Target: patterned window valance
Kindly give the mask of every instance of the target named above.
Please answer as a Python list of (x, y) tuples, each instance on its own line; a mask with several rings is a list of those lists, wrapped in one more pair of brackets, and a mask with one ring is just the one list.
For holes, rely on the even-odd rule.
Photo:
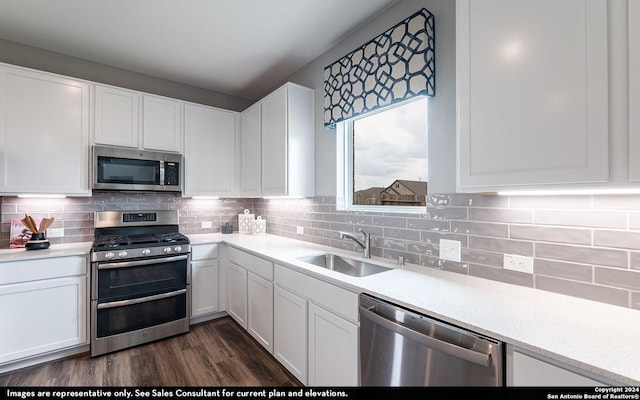
[(324, 121), (326, 127), (331, 128), (338, 122), (362, 114), (420, 95), (435, 96), (435, 41), (434, 16), (425, 9), (421, 9), (384, 33), (328, 66), (324, 70)]

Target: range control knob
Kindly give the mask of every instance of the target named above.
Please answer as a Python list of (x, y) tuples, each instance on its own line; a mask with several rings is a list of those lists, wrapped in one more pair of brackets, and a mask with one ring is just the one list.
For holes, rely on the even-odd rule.
[(142, 255), (146, 256), (150, 255), (151, 252), (150, 249), (143, 249), (142, 251)]
[(108, 252), (104, 254), (104, 258), (106, 259), (110, 259), (116, 256), (115, 255), (113, 252)]
[(128, 253), (126, 251), (122, 251), (118, 253), (118, 255), (120, 258), (124, 258), (126, 257)]
[(180, 246), (175, 246), (173, 250), (176, 252), (178, 252), (182, 251), (182, 247)]
[(172, 250), (171, 247), (165, 247), (163, 250), (163, 252), (169, 254), (167, 253), (171, 253)]

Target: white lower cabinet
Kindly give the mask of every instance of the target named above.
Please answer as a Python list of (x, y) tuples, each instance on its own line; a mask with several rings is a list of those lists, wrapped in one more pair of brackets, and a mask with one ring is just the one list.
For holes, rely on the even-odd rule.
[(230, 247), (227, 252), (229, 261), (228, 266), (228, 313), (233, 318), (244, 328), (266, 349), (272, 354), (273, 350), (273, 263), (269, 261), (243, 251)]
[(247, 270), (230, 262), (228, 272), (228, 313), (236, 322), (246, 329), (247, 325)]
[(310, 302), (309, 307), (309, 373), (308, 384), (312, 386), (353, 386), (358, 384), (358, 366), (359, 326), (327, 311)]
[(274, 312), (274, 356), (298, 379), (305, 385), (316, 386), (357, 386), (359, 381), (359, 348), (358, 295), (308, 275), (297, 272), (280, 265), (275, 265), (275, 280), (276, 286)]
[(274, 293), (274, 357), (292, 374), (303, 384), (307, 384), (307, 349), (308, 327), (308, 308), (307, 301), (303, 298), (292, 293), (280, 287), (276, 286)]
[(560, 386), (598, 386), (609, 385), (620, 386), (622, 384), (587, 371), (579, 370), (578, 368), (562, 364), (542, 356), (530, 352), (511, 345), (507, 345), (507, 386), (543, 386), (547, 387)]
[(87, 259), (83, 256), (74, 256), (44, 259), (16, 261), (0, 263), (0, 310), (2, 310), (2, 325), (5, 329), (0, 330), (0, 365), (88, 344), (87, 285)]
[(202, 245), (192, 245), (191, 270), (191, 318), (200, 317), (220, 311), (219, 302), (219, 273), (218, 244), (204, 244)]
[(247, 307), (248, 311), (247, 318), (247, 330), (257, 341), (271, 353), (273, 352), (273, 283), (248, 271), (247, 282)]

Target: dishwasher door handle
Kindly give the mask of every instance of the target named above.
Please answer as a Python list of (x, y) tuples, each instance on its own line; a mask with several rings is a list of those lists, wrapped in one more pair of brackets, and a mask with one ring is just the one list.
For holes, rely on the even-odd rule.
[(365, 308), (360, 305), (360, 314), (366, 318), (379, 325), (412, 340), (428, 347), (451, 355), (470, 362), (484, 366), (491, 366), (492, 362), (491, 354), (480, 353), (454, 344), (439, 340), (409, 328), (397, 322), (386, 318), (372, 311), (376, 307)]

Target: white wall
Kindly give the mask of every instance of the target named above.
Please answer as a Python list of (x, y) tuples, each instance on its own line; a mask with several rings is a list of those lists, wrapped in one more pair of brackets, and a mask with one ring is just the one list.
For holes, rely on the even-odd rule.
[(402, 0), (385, 12), (372, 19), (366, 25), (307, 65), (287, 80), (315, 89), (316, 113), (316, 129), (315, 192), (317, 196), (333, 196), (336, 192), (336, 152), (335, 131), (323, 127), (323, 88), (324, 68), (422, 8), (425, 8), (435, 16), (436, 70), (436, 96), (429, 101), (429, 152), (428, 156), (429, 168), (429, 193), (450, 193), (455, 191), (455, 4), (455, 0)]
[(99, 63), (9, 41), (0, 39), (0, 62), (26, 67), (92, 81), (174, 98), (236, 111), (240, 111), (252, 104), (252, 101), (205, 89), (134, 72)]

